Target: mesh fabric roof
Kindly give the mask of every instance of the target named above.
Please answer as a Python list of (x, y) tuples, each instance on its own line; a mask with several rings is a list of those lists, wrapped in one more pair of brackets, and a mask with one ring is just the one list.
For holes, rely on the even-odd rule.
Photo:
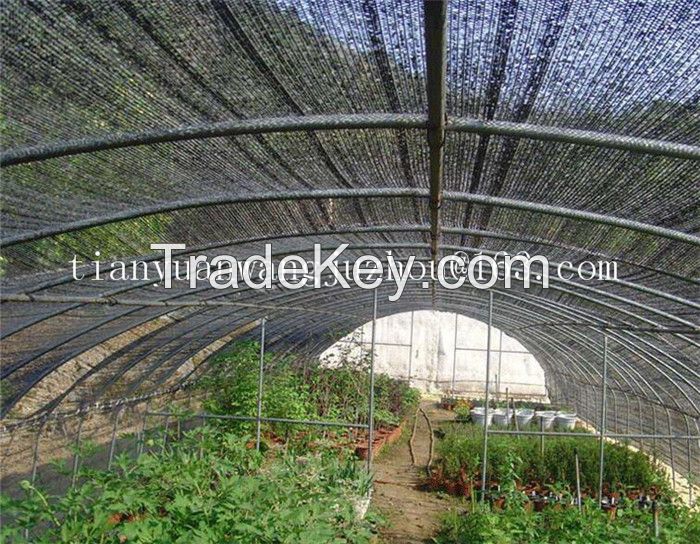
[[(144, 394), (197, 376), (177, 369), (206, 346), (267, 314), (271, 349), (317, 352), (372, 317), (372, 293), (361, 289), (235, 290), (190, 289), (177, 280), (169, 291), (148, 281), (73, 281), (67, 264), (74, 254), (86, 262), (100, 249), (103, 258), (146, 256), (155, 267), (150, 242), (186, 242), (189, 253), (249, 255), (270, 240), (277, 258), (290, 252), (308, 255), (314, 241), (330, 249), (346, 241), (350, 258), (367, 252), (428, 259), (463, 248), (547, 255), (551, 263), (604, 259), (619, 261), (619, 281), (553, 280), (549, 289), (494, 288), (493, 324), (523, 343), (545, 367), (549, 388), (593, 421), (599, 404), (604, 329), (609, 341), (611, 417), (641, 432), (652, 432), (636, 408), (654, 406), (661, 430), (696, 432), (700, 410), (698, 362), (698, 169), (700, 126), (700, 4), (691, 1), (513, 0), (478, 2), (453, 0), (446, 7), (442, 83), (446, 107), (440, 109), (440, 84), (428, 83), (426, 56), (440, 51), (441, 36), (425, 39), (425, 5), (407, 1), (29, 1), (9, 0), (2, 5), (3, 115), (3, 415), (11, 415), (25, 395), (77, 357), (118, 337), (116, 351), (77, 371), (71, 384), (44, 397), (45, 403), (15, 418), (57, 409), (67, 397), (81, 403)], [(412, 283), (398, 302), (388, 303), (389, 286), (380, 291), (379, 315), (430, 307), (487, 320), (488, 293), (474, 289), (446, 290)], [(446, 122), (441, 158), (425, 137), (440, 121), (427, 113), (432, 104)], [(440, 223), (430, 220), (437, 193)], [(125, 334), (149, 325), (153, 327), (129, 340)], [(442, 164), (438, 177), (430, 168), (432, 159)], [(431, 235), (439, 240), (437, 252), (431, 251)]]

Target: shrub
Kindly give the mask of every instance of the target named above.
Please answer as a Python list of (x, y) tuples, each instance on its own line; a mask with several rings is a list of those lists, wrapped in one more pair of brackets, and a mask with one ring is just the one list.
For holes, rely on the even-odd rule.
[[(543, 457), (540, 453), (540, 441), (538, 437), (491, 435), (489, 439), (487, 466), (488, 479), (502, 482), (511, 474), (524, 483), (535, 480), (546, 484), (560, 482), (575, 490), (576, 477), (575, 466), (575, 454), (578, 453), (582, 488), (597, 492), (599, 468), (599, 441), (589, 438), (561, 437), (546, 437)], [(671, 493), (667, 476), (641, 452), (633, 451), (621, 444), (609, 444), (605, 448), (604, 482), (612, 491), (623, 491), (630, 488), (648, 489), (654, 486), (666, 495)], [(456, 424), (444, 434), (437, 446), (438, 464), (444, 477), (457, 480), (462, 469), (473, 477), (480, 477), (483, 449), (483, 428), (470, 424)]]
[(488, 505), (478, 503), (468, 512), (452, 511), (444, 517), (440, 534), (435, 540), (439, 544), (469, 543), (510, 544), (551, 544), (570, 543), (607, 544), (611, 542), (655, 542), (673, 544), (700, 542), (700, 514), (685, 507), (669, 505), (661, 511), (660, 535), (658, 540), (654, 539), (652, 514), (648, 511), (643, 511), (633, 508), (618, 510), (616, 520), (611, 520), (607, 512), (602, 511), (594, 502), (587, 501), (582, 515), (577, 508), (546, 508), (541, 512), (531, 512), (519, 505), (498, 512), (492, 511)]
[(161, 543), (166, 542), (208, 542), (274, 543), (281, 542), (337, 542), (360, 543), (369, 542), (372, 534), (370, 521), (358, 520), (354, 506), (357, 497), (367, 492), (369, 479), (358, 461), (320, 453), (297, 461), (285, 456), (264, 460), (259, 453), (246, 447), (248, 438), (207, 427), (188, 432), (184, 439), (162, 453), (145, 453), (135, 463), (125, 456), (118, 458), (115, 470), (110, 472), (81, 469), (79, 484), (62, 497), (55, 497), (25, 482), (26, 499), (14, 501), (3, 496), (1, 504), (4, 516), (15, 521), (11, 524), (5, 523), (0, 531), (0, 541), (25, 542), (24, 529), (46, 528), (40, 534), (30, 536), (33, 543), (119, 542)]

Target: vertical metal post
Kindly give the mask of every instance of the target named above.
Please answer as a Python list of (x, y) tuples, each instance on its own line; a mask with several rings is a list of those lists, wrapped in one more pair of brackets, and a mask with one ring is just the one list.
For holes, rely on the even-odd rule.
[(599, 478), (598, 501), (600, 506), (602, 506), (603, 492), (604, 466), (605, 431), (607, 411), (607, 387), (608, 365), (608, 337), (604, 334), (603, 343), (603, 364), (601, 409), (600, 420), (600, 428), (599, 471)]
[(506, 415), (506, 420), (507, 422), (506, 427), (510, 427), (510, 419), (509, 414), (510, 416), (509, 397), (509, 389), (510, 388), (506, 387), (505, 392)]
[(454, 334), (453, 364), (452, 372), (451, 389), (451, 396), (454, 397), (455, 393), (455, 381), (456, 373), (457, 351), (457, 347), (458, 325), (458, 320), (459, 314), (455, 313)]
[(263, 391), (264, 363), (265, 347), (265, 337), (267, 317), (266, 315), (261, 322), (261, 328), (260, 351), (258, 384), (257, 401), (256, 426), (256, 450), (260, 452), (261, 436), (262, 399)]
[[(32, 487), (36, 482), (37, 471), (38, 461), (38, 455), (40, 439), (41, 434), (47, 420), (47, 416), (44, 416), (41, 421), (36, 433), (33, 450), (33, 454), (31, 474), (31, 481)], [(25, 528), (23, 532), (24, 538), (27, 541), (29, 541), (29, 528)]]
[(540, 427), (540, 454), (542, 458), (544, 455), (544, 449), (545, 441), (544, 430), (545, 432), (544, 425), (544, 420), (542, 416), (539, 417)]
[[(669, 439), (668, 442), (669, 444), (670, 462), (672, 478), (672, 487), (675, 492), (676, 489), (676, 479), (675, 460), (673, 444), (673, 439)], [(672, 420), (670, 412), (668, 408), (666, 408), (668, 428), (668, 432), (669, 436), (673, 435)]]
[[(691, 441), (692, 440), (688, 439), (687, 444), (687, 460), (688, 470), (687, 474), (688, 490), (688, 505), (692, 507), (693, 505), (693, 483), (692, 460), (692, 448)], [(688, 420), (688, 416), (684, 414), (684, 419), (686, 426), (686, 432), (689, 437), (691, 433), (689, 421)]]
[(170, 415), (165, 416), (164, 427), (163, 438), (161, 448), (161, 455), (165, 453), (167, 442), (169, 427), (170, 419)]
[(80, 420), (78, 426), (74, 448), (75, 449), (74, 454), (73, 461), (71, 482), (71, 486), (75, 486), (80, 460), (80, 455), (79, 451), (81, 438), (82, 429), (85, 415), (81, 410), (80, 415)]
[(577, 503), (580, 514), (583, 512), (583, 508), (581, 494), (580, 473), (580, 469), (579, 458), (577, 449), (574, 450), (575, 460), (576, 486), (577, 496)]
[(443, 189), (442, 182), (444, 163), (444, 149), (446, 114), (446, 55), (447, 33), (447, 1), (424, 0), (424, 24), (426, 71), (426, 85), (428, 104), (428, 127), (427, 134), (429, 150), (429, 175), (430, 197), (429, 205), (430, 217), (430, 235), (431, 257), (434, 263), (438, 260), (441, 231), (440, 222)]
[(47, 420), (47, 416), (44, 416), (41, 421), (36, 433), (33, 450), (33, 456), (31, 474), (31, 484), (34, 485), (36, 481), (38, 462), (38, 456), (40, 440), (40, 437), (44, 427)]
[(489, 411), (490, 366), (492, 325), (493, 313), (493, 291), (489, 290), (488, 322), (487, 337), (486, 368), (485, 385), (484, 423), (483, 442), (482, 474), (481, 491), (481, 501), (483, 502), (485, 498), (487, 477), (488, 435)]
[(107, 470), (110, 471), (113, 460), (115, 449), (116, 444), (118, 423), (119, 417), (123, 408), (121, 406), (116, 409), (112, 430), (108, 458)]
[[(503, 334), (502, 330), (499, 330), (499, 339), (498, 362), (498, 368), (496, 384), (497, 390), (497, 402), (500, 402), (500, 397), (502, 378), (502, 368)], [(507, 407), (507, 400), (506, 405)]]
[(657, 441), (656, 437), (657, 433), (657, 426), (655, 405), (652, 402), (651, 406), (652, 410), (652, 448), (653, 460), (655, 464), (657, 460)]
[[(642, 434), (647, 433), (644, 423), (643, 413), (641, 399), (640, 397), (637, 397), (637, 401), (639, 414), (639, 429)], [(644, 453), (644, 438), (639, 440), (640, 451)]]
[(136, 458), (140, 457), (143, 452), (145, 440), (145, 435), (146, 425), (149, 409), (149, 403), (147, 402), (145, 406), (143, 415), (141, 428), (139, 432), (136, 447)]
[(630, 435), (630, 404), (629, 397), (627, 393), (625, 393), (626, 413), (626, 429), (625, 433)]
[(375, 361), (376, 327), (378, 304), (378, 291), (375, 287), (373, 301), (373, 313), (371, 335), (370, 369), (369, 382), (369, 395), (368, 418), (368, 447), (367, 468), (370, 472), (372, 468), (374, 429), (374, 408), (375, 394), (374, 389), (375, 377), (374, 373)]
[(659, 509), (656, 499), (652, 503), (653, 522), (654, 530), (654, 535), (657, 540), (660, 536)]
[(410, 331), (409, 346), (408, 369), (408, 373), (407, 380), (409, 387), (411, 386), (412, 370), (413, 349), (414, 331), (414, 311), (411, 311)]
[(204, 428), (207, 423), (206, 418), (202, 415), (200, 415), (199, 418), (200, 423), (198, 429), (198, 434), (200, 439), (198, 448), (197, 453), (199, 459), (203, 459), (204, 449)]

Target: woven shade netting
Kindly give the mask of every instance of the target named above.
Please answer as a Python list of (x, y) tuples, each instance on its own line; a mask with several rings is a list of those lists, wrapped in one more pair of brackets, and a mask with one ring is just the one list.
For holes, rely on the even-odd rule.
[[(365, 253), (431, 259), (430, 152), (426, 134), (430, 90), (427, 78), (424, 4), (399, 0), (157, 1), (7, 1), (1, 7), (3, 77), (2, 344), (3, 417), (26, 418), (76, 404), (147, 394), (194, 379), (204, 370), (181, 372), (183, 364), (208, 345), (267, 315), (269, 349), (318, 354), (337, 338), (372, 318), (372, 292), (356, 288), (239, 290), (190, 289), (180, 280), (167, 290), (152, 281), (73, 281), (69, 261), (76, 254), (88, 272), (97, 249), (103, 259), (143, 257), (153, 268), (159, 262), (149, 243), (182, 242), (190, 253), (250, 255), (272, 242), (275, 258), (291, 253), (311, 256), (312, 242), (331, 248), (347, 242), (349, 260)], [(457, 250), (543, 254), (553, 263), (603, 259), (619, 261), (618, 281), (552, 280), (550, 288), (494, 287), (493, 324), (526, 345), (545, 368), (549, 387), (593, 422), (600, 407), (603, 335), (609, 338), (609, 426), (621, 425), (642, 433), (652, 433), (650, 420), (640, 416), (654, 410), (658, 432), (697, 432), (700, 403), (698, 364), (698, 184), (700, 5), (694, 1), (510, 0), (483, 2), (453, 0), (447, 5), (445, 86), (447, 126), (441, 186), (439, 257)], [(487, 320), (488, 293), (477, 289), (449, 290), (410, 283), (400, 301), (388, 303), (389, 286), (381, 288), (379, 315), (430, 308)], [(72, 369), (74, 380), (28, 407), (22, 401), (54, 373), (116, 338), (117, 348), (93, 364)]]

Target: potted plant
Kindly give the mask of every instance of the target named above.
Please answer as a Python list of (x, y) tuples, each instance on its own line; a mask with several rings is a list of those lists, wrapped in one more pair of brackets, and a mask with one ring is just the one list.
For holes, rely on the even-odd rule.
[(459, 404), (455, 409), (455, 416), (457, 421), (464, 422), (469, 421), (471, 411), (469, 405), (465, 404)]

